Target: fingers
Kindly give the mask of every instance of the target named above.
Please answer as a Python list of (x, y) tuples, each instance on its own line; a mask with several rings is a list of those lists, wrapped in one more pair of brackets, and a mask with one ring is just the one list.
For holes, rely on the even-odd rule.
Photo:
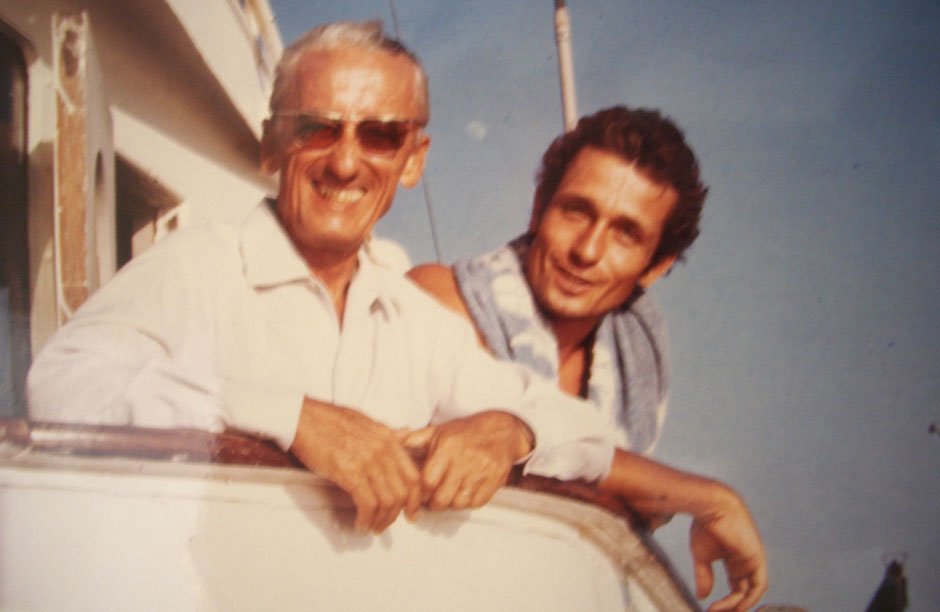
[(445, 478), (441, 484), (433, 493), (429, 501), (429, 505), (432, 510), (441, 510), (449, 508), (456, 509), (463, 509), (482, 506), (498, 488), (498, 483), (495, 487), (484, 478), (478, 476), (453, 474), (455, 476)]
[(416, 515), (420, 500), (420, 475), (405, 451), (398, 445), (391, 450), (391, 460), (376, 463), (367, 480), (376, 500), (375, 511), (367, 527), (378, 534), (391, 525), (404, 507), (410, 517)]
[(743, 580), (738, 582), (738, 587), (744, 594), (743, 598), (734, 610), (737, 612), (743, 612), (749, 609), (755, 605), (765, 593), (768, 587), (768, 575), (766, 565), (761, 563), (748, 579)]
[(423, 498), (423, 502), (429, 502), (434, 494), (436, 493), (450, 467), (451, 459), (450, 455), (445, 452), (441, 452), (440, 448), (432, 443), (430, 454), (424, 465), (421, 476), (421, 480), (424, 491)]
[(426, 450), (432, 441), (436, 432), (436, 427), (432, 426), (428, 426), (418, 430), (412, 431), (405, 429), (396, 432), (403, 447), (410, 452), (413, 451)]
[(700, 599), (706, 597), (712, 590), (714, 583), (714, 578), (711, 563), (716, 557), (712, 550), (714, 546), (714, 542), (699, 520), (693, 520), (690, 530), (690, 544), (696, 588), (696, 597)]
[(433, 510), (437, 511), (452, 507), (459, 510), (459, 506), (454, 505), (459, 492), (461, 493), (461, 499), (465, 504), (470, 502), (464, 498), (467, 497), (461, 491), (462, 480), (452, 476), (443, 480), (440, 485), (433, 490), (433, 494), (429, 501), (429, 507)]
[(726, 612), (742, 610), (747, 608), (740, 608), (739, 604), (744, 597), (744, 593), (738, 591), (734, 591), (727, 596), (713, 603), (707, 610), (707, 612)]
[[(484, 413), (415, 431), (392, 430), (352, 410), (306, 398), (291, 451), (308, 467), (330, 479), (350, 494), (357, 508), (355, 527), (360, 532), (381, 532), (391, 524), (403, 510), (409, 519), (415, 519), (423, 502), (434, 509), (478, 507), (488, 501), (505, 482), (515, 458), (529, 447), (525, 433), (513, 416), (498, 412)], [(420, 474), (413, 458), (428, 455)]]
[(382, 466), (386, 468), (383, 481), (374, 483), (373, 487), (378, 496), (378, 505), (373, 524), (373, 530), (377, 533), (384, 531), (397, 517), (405, 505), (408, 495), (407, 487), (400, 476), (395, 470), (393, 466)]
[(756, 605), (767, 589), (767, 583), (766, 572), (757, 571), (751, 578), (739, 580), (731, 585), (732, 591), (729, 595), (715, 602), (709, 607), (707, 612), (744, 612)]
[(491, 465), (486, 461), (467, 463), (439, 453), (427, 464), (422, 478), (425, 500), (432, 510), (442, 510), (447, 508), (462, 509), (479, 507), (485, 504), (505, 482), (508, 475), (508, 470), (496, 465)]
[(698, 598), (706, 597), (713, 589), (714, 577), (711, 565), (713, 560), (723, 559), (731, 593), (721, 599), (716, 601), (708, 608), (708, 612), (744, 612), (754, 606), (766, 592), (768, 584), (767, 568), (762, 554), (744, 559), (726, 552), (719, 554), (715, 547), (715, 542), (696, 521), (693, 525), (693, 537), (692, 552), (696, 585), (696, 594)]
[(381, 474), (366, 473), (362, 479), (353, 487), (349, 490), (357, 509), (355, 527), (358, 532), (363, 533), (371, 531), (379, 533), (394, 521), (404, 502), (404, 498), (399, 502), (385, 476)]
[(696, 587), (696, 597), (700, 599), (708, 596), (711, 592), (713, 587), (714, 579), (713, 573), (710, 562), (698, 559), (693, 559), (694, 564), (693, 568)]
[(373, 525), (377, 504), (377, 500), (371, 489), (367, 487), (358, 487), (349, 491), (357, 510), (355, 525), (356, 532), (365, 533), (371, 530)]
[(421, 479), (423, 492), (422, 496), (423, 500), (431, 509), (436, 511), (451, 507), (463, 483), (462, 475), (453, 462), (452, 456), (448, 453), (442, 452), (437, 447), (425, 464)]
[(405, 509), (406, 518), (412, 522), (416, 521), (419, 515), (422, 502), (422, 487), (420, 485), (409, 488)]
[(377, 462), (369, 467), (356, 484), (348, 488), (358, 511), (355, 524), (357, 531), (364, 533), (370, 531), (380, 533), (391, 525), (404, 508), (411, 518), (416, 514), (420, 501), (419, 477), (416, 470), (408, 464), (383, 463)]
[(530, 446), (525, 427), (515, 417), (501, 412), (486, 412), (455, 420), (435, 427), (431, 435), (423, 431), (415, 432), (409, 439), (409, 443), (425, 442), (429, 453), (422, 472), (423, 499), (433, 509), (479, 507), (489, 500), (505, 482), (516, 458), (525, 454)]
[(487, 503), (505, 482), (508, 476), (508, 470), (502, 478), (489, 479), (481, 482), (473, 496), (470, 505), (475, 508), (480, 507)]

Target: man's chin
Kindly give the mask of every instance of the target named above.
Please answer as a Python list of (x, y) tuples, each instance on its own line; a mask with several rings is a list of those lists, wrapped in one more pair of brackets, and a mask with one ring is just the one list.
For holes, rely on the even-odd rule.
[(309, 255), (318, 255), (333, 260), (339, 258), (354, 257), (365, 240), (365, 234), (353, 232), (340, 232), (318, 231), (312, 234), (294, 236), (294, 241), (300, 249)]
[(340, 255), (352, 255), (356, 253), (365, 241), (365, 237), (360, 235), (350, 236), (341, 235), (339, 236), (324, 236), (318, 243), (321, 249), (326, 252), (331, 252)]
[(539, 300), (541, 308), (552, 318), (567, 319), (581, 319), (589, 317), (588, 309), (581, 304), (581, 297), (576, 298), (554, 295), (551, 299), (545, 300)]

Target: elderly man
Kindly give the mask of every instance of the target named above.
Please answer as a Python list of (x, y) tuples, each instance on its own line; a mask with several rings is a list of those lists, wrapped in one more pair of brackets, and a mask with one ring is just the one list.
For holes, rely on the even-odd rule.
[(712, 606), (711, 610), (743, 610), (755, 604), (767, 587), (764, 549), (743, 500), (720, 482), (676, 471), (641, 456), (652, 452), (663, 423), (668, 385), (665, 324), (656, 302), (643, 291), (664, 275), (695, 239), (706, 190), (700, 180), (696, 159), (677, 126), (654, 111), (615, 107), (581, 119), (574, 131), (556, 138), (543, 157), (528, 234), (489, 254), (459, 262), (451, 269), (432, 264), (414, 269), (409, 274), (443, 303), (474, 323), (481, 341), (501, 358), (526, 364), (572, 395), (590, 399), (620, 443), (611, 473), (599, 486), (618, 495), (642, 514), (656, 515), (686, 512), (693, 516), (691, 542), (699, 597), (705, 597), (712, 589), (711, 562), (724, 558), (732, 593)]
[[(52, 338), (33, 364), (28, 381), (28, 404), (33, 419), (164, 427), (235, 428), (271, 438), (292, 451), (304, 464), (349, 492), (357, 507), (356, 528), (381, 532), (403, 511), (412, 518), (424, 501), (434, 508), (480, 506), (494, 494), (514, 464), (526, 459), (525, 469), (565, 479), (603, 477), (609, 470), (613, 447), (604, 437), (602, 424), (565, 417), (583, 408), (522, 368), (495, 360), (478, 346), (471, 328), (402, 277), (372, 262), (363, 246), (375, 224), (389, 210), (398, 184), (412, 188), (421, 176), (430, 138), (422, 131), (429, 115), (425, 74), (414, 57), (397, 42), (384, 38), (380, 22), (327, 24), (313, 30), (286, 51), (279, 65), (262, 141), (262, 166), (281, 175), (277, 199), (260, 204), (241, 224), (176, 232), (130, 263)], [(411, 431), (409, 443), (427, 445), (428, 457), (420, 471), (403, 443)]]

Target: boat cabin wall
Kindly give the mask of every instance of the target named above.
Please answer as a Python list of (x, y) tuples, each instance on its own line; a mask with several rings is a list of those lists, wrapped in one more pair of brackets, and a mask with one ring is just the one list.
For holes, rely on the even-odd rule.
[[(198, 2), (143, 0), (110, 1), (0, 0), (0, 32), (22, 55), (25, 154), (24, 193), (18, 206), (26, 208), (26, 240), (23, 257), (28, 298), (22, 312), (5, 312), (26, 319), (28, 354), (34, 354), (84, 297), (109, 278), (116, 266), (143, 250), (168, 229), (211, 221), (237, 221), (264, 195), (274, 190), (273, 178), (262, 175), (258, 164), (260, 125), (265, 115), (274, 64), (280, 53), (280, 40), (265, 0), (242, 4), (234, 0)], [(56, 15), (82, 19), (88, 33), (87, 44), (79, 45), (83, 99), (62, 96), (65, 34), (55, 28)], [(61, 219), (63, 201), (81, 204), (80, 219)], [(6, 363), (24, 342), (1, 337)], [(79, 106), (82, 120), (63, 126), (62, 118)]]

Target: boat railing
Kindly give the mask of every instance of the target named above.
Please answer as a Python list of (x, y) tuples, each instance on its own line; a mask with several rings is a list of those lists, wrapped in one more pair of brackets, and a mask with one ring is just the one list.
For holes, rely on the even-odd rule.
[[(351, 507), (351, 500), (323, 479), (307, 472), (296, 458), (272, 442), (237, 431), (217, 433), (187, 429), (156, 429), (132, 427), (33, 422), (23, 419), (0, 419), (0, 467), (27, 470), (76, 470), (80, 473), (98, 470), (163, 477), (172, 474), (191, 476), (194, 469), (211, 479), (249, 483), (283, 483), (291, 488), (312, 487), (338, 507)], [(574, 527), (581, 538), (591, 542), (622, 572), (625, 580), (639, 586), (655, 607), (627, 609), (699, 610), (695, 601), (630, 509), (618, 499), (584, 482), (567, 482), (531, 475), (523, 475), (517, 469), (511, 476), (508, 485), (498, 492), (491, 503), (496, 508), (524, 513), (533, 517), (533, 521), (554, 520)], [(22, 484), (27, 477), (18, 477), (10, 481)]]

